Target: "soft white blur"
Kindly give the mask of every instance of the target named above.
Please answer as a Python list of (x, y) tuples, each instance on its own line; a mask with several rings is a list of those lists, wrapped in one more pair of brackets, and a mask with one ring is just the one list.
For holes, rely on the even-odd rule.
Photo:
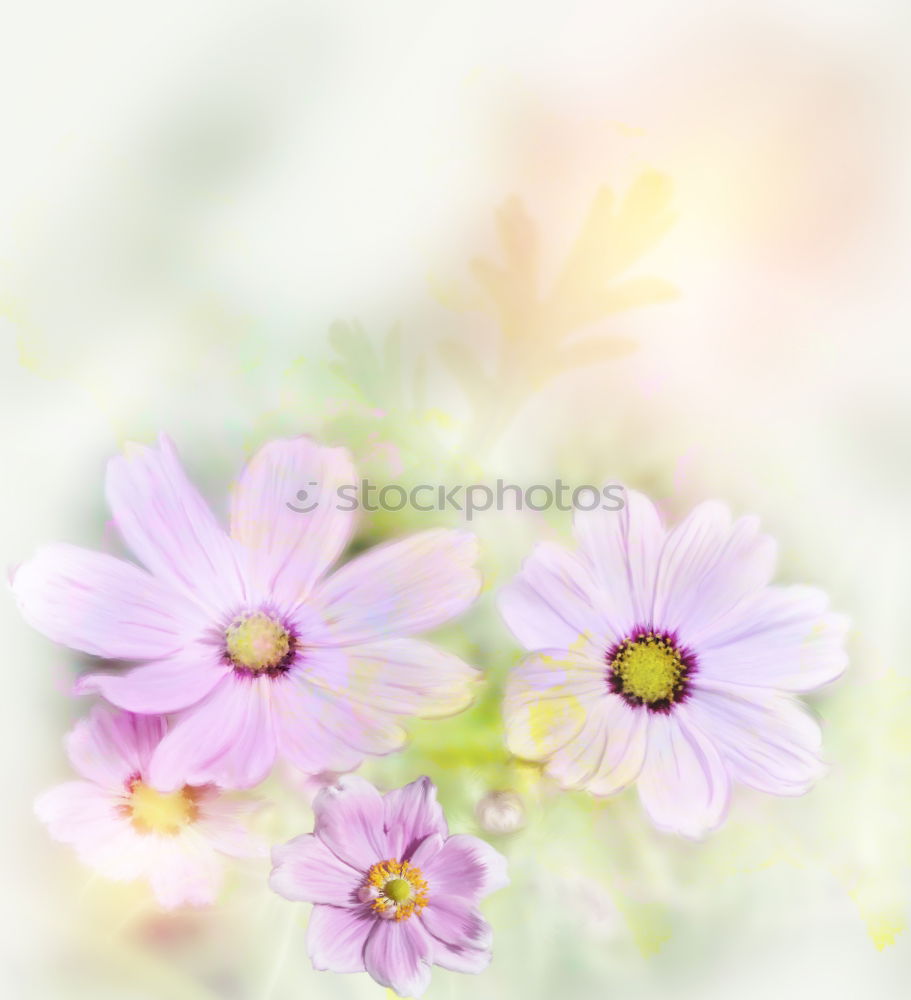
[[(442, 976), (431, 997), (480, 996), (767, 997), (902, 997), (907, 987), (911, 853), (911, 750), (906, 733), (911, 687), (906, 605), (910, 593), (908, 342), (910, 9), (905, 2), (510, 2), (43, 2), (7, 6), (0, 35), (0, 396), (5, 434), (2, 559), (10, 567), (47, 540), (106, 545), (103, 463), (125, 441), (169, 431), (206, 493), (217, 499), (265, 427), (319, 428), (295, 371), (328, 357), (327, 328), (337, 318), (358, 318), (377, 337), (397, 322), (415, 352), (457, 336), (489, 353), (497, 330), (484, 315), (447, 308), (443, 287), (471, 298), (470, 257), (495, 256), (494, 209), (517, 194), (538, 222), (544, 266), (553, 276), (599, 185), (623, 192), (646, 167), (671, 178), (677, 223), (638, 268), (677, 285), (679, 299), (613, 317), (609, 328), (639, 345), (632, 354), (540, 385), (491, 445), (485, 469), (520, 481), (606, 474), (655, 491), (673, 517), (707, 496), (760, 515), (782, 545), (782, 579), (821, 584), (854, 620), (852, 675), (817, 702), (834, 771), (806, 801), (763, 806), (745, 797), (733, 822), (770, 841), (768, 864), (741, 864), (734, 846), (709, 884), (695, 852), (646, 833), (660, 902), (642, 899), (638, 933), (561, 849), (561, 828), (516, 859), (541, 892), (535, 905), (503, 893), (489, 911), (498, 935), (494, 968), (477, 982)], [(24, 627), (9, 599), (0, 603), (4, 640), (1, 934), (18, 997), (377, 997), (367, 980), (308, 972), (299, 914), (272, 898), (247, 911), (260, 871), (212, 919), (142, 925), (178, 971), (150, 973), (141, 944), (127, 956), (104, 944), (142, 899), (140, 888), (104, 896), (31, 817), (34, 793), (67, 775), (59, 738), (80, 707), (65, 698), (75, 658)], [(437, 406), (462, 420), (465, 403), (447, 377), (436, 375)], [(599, 831), (577, 818), (565, 842), (597, 850)], [(625, 814), (633, 828), (646, 822), (633, 805)]]

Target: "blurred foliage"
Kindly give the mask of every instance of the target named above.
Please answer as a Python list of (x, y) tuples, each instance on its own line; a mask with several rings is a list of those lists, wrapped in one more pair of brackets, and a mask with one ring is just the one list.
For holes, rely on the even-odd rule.
[(669, 281), (653, 276), (629, 276), (627, 272), (658, 244), (674, 223), (672, 183), (664, 174), (651, 170), (642, 172), (619, 202), (608, 186), (599, 188), (554, 281), (547, 287), (541, 273), (541, 232), (520, 197), (509, 198), (496, 213), (496, 230), (501, 256), (499, 262), (480, 256), (471, 261), (471, 271), (481, 295), (472, 297), (455, 288), (437, 289), (440, 302), (460, 311), (480, 310), (494, 319), (500, 332), (495, 370), (489, 373), (464, 340), (447, 339), (440, 346), (443, 360), (474, 406), (479, 438), (499, 429), (526, 396), (552, 378), (574, 369), (613, 360), (635, 351), (636, 342), (602, 328), (600, 323), (625, 310), (672, 301), (679, 293)]

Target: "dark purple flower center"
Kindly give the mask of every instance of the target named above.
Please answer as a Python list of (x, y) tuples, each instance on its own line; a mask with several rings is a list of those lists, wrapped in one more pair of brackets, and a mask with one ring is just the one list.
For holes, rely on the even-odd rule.
[(610, 689), (635, 707), (646, 707), (649, 711), (667, 713), (673, 706), (686, 698), (689, 688), (689, 679), (696, 670), (696, 655), (681, 645), (674, 634), (647, 628), (636, 628), (629, 636), (618, 643), (605, 655), (608, 668), (607, 678)]

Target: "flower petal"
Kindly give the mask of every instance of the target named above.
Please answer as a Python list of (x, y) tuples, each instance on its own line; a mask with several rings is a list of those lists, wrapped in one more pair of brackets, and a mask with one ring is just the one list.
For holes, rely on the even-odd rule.
[(648, 748), (645, 762), (637, 783), (640, 800), (654, 823), (661, 830), (695, 838), (718, 826), (726, 813), (729, 799), (730, 779), (719, 754), (712, 743), (696, 728), (684, 723), (682, 709), (686, 706), (677, 706), (671, 714), (651, 713), (648, 722)]
[(653, 603), (658, 562), (666, 534), (658, 511), (645, 495), (629, 489), (624, 489), (625, 504), (621, 511), (576, 511), (574, 515), (574, 533), (579, 543), (583, 560), (588, 564), (595, 579), (604, 592), (604, 613), (610, 622), (615, 636), (620, 639), (635, 626), (646, 624)]
[(443, 833), (431, 833), (415, 847), (411, 854), (411, 863), (416, 867), (423, 871), (440, 850), (448, 838)]
[(454, 714), (465, 708), (471, 701), (480, 673), (457, 657), (423, 641), (412, 639), (388, 639), (344, 648), (341, 655), (330, 655), (334, 650), (319, 650), (307, 663), (306, 672), (308, 680), (348, 700), (355, 700), (385, 713), (431, 718)]
[(595, 657), (607, 650), (618, 638), (611, 630), (601, 609), (600, 590), (589, 567), (575, 554), (556, 544), (545, 542), (537, 545), (531, 555), (525, 560), (517, 577), (500, 591), (498, 603), (502, 617), (519, 642), (529, 650), (560, 648), (588, 654)]
[(566, 788), (585, 788), (597, 795), (614, 794), (634, 781), (640, 772), (644, 761), (647, 743), (647, 713), (644, 709), (631, 707), (623, 699), (612, 694), (605, 694), (592, 703), (581, 731), (567, 744), (555, 751), (547, 764), (546, 771)]
[(88, 715), (78, 721), (65, 739), (68, 756), (75, 770), (84, 777), (109, 790), (122, 792), (130, 778), (145, 773), (154, 750), (166, 732), (166, 721), (158, 716), (142, 716), (120, 711), (114, 711), (97, 704)]
[(148, 836), (149, 855), (147, 875), (157, 901), (163, 908), (170, 909), (185, 905), (206, 906), (214, 903), (223, 879), (224, 866), (222, 860), (204, 839), (191, 833), (174, 836)]
[(441, 848), (433, 854), (432, 850), (420, 851), (420, 865), (417, 851), (413, 859), (426, 877), (432, 893), (459, 897), (473, 901), (509, 885), (506, 858), (485, 841), (469, 835), (454, 835), (445, 840)]
[(271, 441), (258, 451), (244, 470), (233, 492), (231, 510), (231, 535), (248, 549), (253, 599), (272, 599), (284, 608), (291, 608), (303, 600), (316, 582), (337, 559), (350, 540), (354, 524), (354, 508), (342, 510), (341, 488), (355, 483), (355, 472), (347, 450), (321, 447), (306, 437)]
[(129, 445), (125, 454), (114, 458), (108, 463), (106, 493), (117, 527), (130, 549), (155, 576), (212, 614), (221, 615), (230, 612), (245, 599), (236, 546), (219, 525), (208, 506), (187, 478), (171, 441), (162, 434), (157, 448)]
[(303, 671), (295, 670), (277, 681), (275, 687), (274, 718), (279, 749), (282, 755), (306, 773), (315, 774), (325, 771), (343, 772), (357, 767), (366, 756), (387, 754), (400, 748), (406, 740), (405, 731), (386, 714), (360, 702), (348, 700), (309, 682), (307, 670), (317, 662), (335, 657), (344, 658), (345, 650), (320, 649), (310, 651)]
[(307, 930), (307, 940), (308, 954), (315, 970), (339, 973), (353, 973), (365, 971), (364, 952), (368, 936), (378, 920), (367, 908), (351, 909), (327, 905), (315, 905), (312, 911)]
[(269, 881), (270, 887), (277, 893), (287, 899), (295, 901), (330, 904), (335, 907), (360, 905), (355, 895), (364, 879), (364, 874), (338, 858), (320, 838), (313, 834), (304, 834), (284, 844), (275, 846), (272, 851), (273, 868)]
[(238, 678), (231, 676), (221, 681), (205, 699), (180, 715), (153, 755), (150, 770), (151, 783), (162, 790), (173, 790), (185, 784), (199, 785), (212, 782), (228, 788), (246, 788), (257, 784), (266, 777), (275, 760), (276, 744), (271, 705), (271, 678)]
[(247, 827), (240, 823), (220, 818), (204, 817), (196, 821), (196, 830), (217, 852), (239, 859), (264, 857), (268, 855), (268, 845), (264, 839), (250, 831)]
[(141, 665), (125, 673), (102, 673), (85, 675), (77, 681), (74, 690), (76, 694), (100, 693), (108, 702), (130, 711), (142, 713), (169, 713), (188, 708), (206, 697), (221, 680), (228, 676), (232, 669), (225, 665), (212, 647), (195, 643), (172, 656), (160, 661)]
[(14, 573), (12, 587), (18, 606), (26, 621), (54, 641), (86, 653), (113, 659), (153, 659), (176, 651), (202, 627), (202, 616), (195, 614), (183, 598), (138, 567), (108, 555), (65, 544), (44, 546)]
[(490, 964), (493, 952), (489, 949), (482, 949), (454, 946), (432, 937), (431, 944), (431, 963), (447, 970), (465, 974), (478, 974), (484, 971)]
[(826, 769), (820, 757), (821, 733), (817, 723), (795, 698), (765, 689), (705, 682), (699, 684), (686, 705), (687, 716), (699, 730), (716, 744), (733, 779), (761, 791), (781, 795), (798, 795), (807, 791)]
[(384, 806), (382, 797), (375, 787), (361, 777), (346, 774), (336, 784), (322, 789), (314, 799), (315, 833), (337, 857), (359, 871), (365, 872), (374, 864), (389, 857), (388, 846), (384, 828)]
[(478, 596), (481, 578), (474, 567), (477, 557), (477, 542), (474, 535), (460, 531), (432, 530), (418, 533), (399, 541), (380, 545), (353, 559), (316, 588), (315, 599), (326, 621), (331, 645), (349, 645), (366, 642), (388, 635), (414, 633), (434, 628), (463, 612)]
[(610, 696), (599, 703), (597, 711), (603, 715), (607, 740), (604, 755), (596, 772), (588, 779), (586, 788), (595, 795), (604, 796), (615, 794), (635, 781), (641, 771), (645, 759), (648, 737), (648, 711), (641, 708), (629, 706), (621, 697)]
[(513, 754), (530, 760), (543, 760), (568, 743), (579, 733), (593, 704), (607, 694), (604, 665), (585, 656), (556, 649), (534, 653), (526, 657), (508, 676), (503, 705), (507, 745)]
[(365, 967), (375, 981), (390, 988), (402, 997), (420, 997), (430, 983), (431, 972), (429, 962), (431, 955), (431, 941), (418, 920), (404, 920), (380, 920), (376, 921), (367, 941), (364, 953)]
[(838, 678), (847, 666), (848, 658), (844, 645), (849, 623), (845, 617), (830, 612), (828, 599), (823, 591), (810, 587), (791, 586), (787, 587), (769, 587), (742, 603), (727, 616), (722, 628), (706, 636), (699, 652), (699, 676), (732, 684), (773, 687), (794, 692), (805, 692)]
[(118, 809), (119, 800), (112, 792), (85, 781), (72, 781), (57, 786), (41, 794), (35, 801), (35, 814), (47, 826), (52, 837), (59, 841), (70, 844), (77, 844), (84, 840), (92, 841), (93, 837), (106, 836), (110, 828), (121, 819)]
[(419, 916), (425, 928), (434, 938), (456, 947), (482, 949), (489, 949), (492, 942), (492, 930), (471, 901), (463, 897), (434, 893)]
[(35, 802), (35, 812), (39, 819), (46, 824), (53, 839), (73, 846), (80, 860), (109, 878), (117, 880), (131, 880), (140, 877), (146, 869), (148, 854), (145, 839), (136, 834), (121, 809), (125, 799), (88, 782), (70, 782), (44, 792)]
[(266, 857), (270, 852), (263, 838), (252, 832), (241, 820), (260, 807), (262, 802), (254, 798), (226, 795), (216, 786), (208, 785), (196, 788), (195, 800), (199, 815), (193, 827), (216, 851), (237, 858)]
[(433, 833), (448, 836), (448, 828), (443, 811), (436, 798), (437, 789), (428, 777), (422, 777), (405, 786), (387, 793), (384, 797), (385, 828), (387, 832), (390, 855), (397, 859), (409, 859), (420, 842)]
[(711, 626), (747, 596), (763, 588), (769, 583), (775, 568), (777, 548), (772, 538), (760, 533), (758, 518), (743, 517), (731, 525), (731, 514), (725, 504), (708, 502), (699, 505), (668, 534), (660, 558), (653, 614), (650, 620), (665, 630), (682, 632), (687, 643), (699, 645)]

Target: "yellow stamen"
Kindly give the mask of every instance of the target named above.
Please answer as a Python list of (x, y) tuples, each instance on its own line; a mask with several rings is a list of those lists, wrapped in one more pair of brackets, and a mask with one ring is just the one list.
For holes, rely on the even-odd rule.
[(414, 913), (420, 913), (428, 901), (428, 886), (419, 869), (413, 866), (408, 862), (391, 859), (374, 864), (368, 871), (366, 885), (375, 887), (378, 895), (371, 905), (373, 910), (380, 914), (393, 917), (397, 920), (407, 919)]
[(226, 632), (226, 646), (229, 657), (238, 666), (256, 672), (267, 670), (280, 665), (291, 649), (291, 636), (283, 626), (263, 613), (259, 612), (250, 616), (238, 619), (230, 625)]
[(625, 639), (620, 645), (611, 663), (611, 670), (619, 685), (620, 692), (642, 703), (652, 705), (659, 703), (675, 701), (680, 692), (686, 669), (680, 654), (674, 645), (664, 636), (653, 633), (646, 633), (634, 639)]
[(198, 809), (195, 790), (188, 786), (178, 791), (170, 793), (162, 793), (138, 780), (132, 783), (129, 802), (127, 807), (134, 827), (141, 833), (156, 833), (175, 836), (184, 827), (198, 819)]

